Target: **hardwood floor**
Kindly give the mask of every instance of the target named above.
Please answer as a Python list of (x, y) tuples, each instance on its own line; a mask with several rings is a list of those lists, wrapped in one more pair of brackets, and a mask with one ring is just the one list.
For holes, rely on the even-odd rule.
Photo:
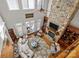
[(79, 45), (75, 48), (74, 49), (71, 53), (70, 51), (69, 55), (65, 58), (79, 58)]
[[(65, 50), (61, 47), (61, 51), (62, 49), (62, 51), (58, 53), (54, 55), (52, 54), (48, 57), (51, 58), (56, 58), (57, 57), (58, 59), (60, 54), (61, 56), (59, 57), (64, 57), (66, 54), (67, 56), (65, 57), (69, 58), (71, 57), (72, 58), (79, 58), (79, 44), (78, 46), (73, 49), (75, 50), (72, 50), (69, 54), (65, 53), (61, 53), (63, 54), (60, 53)], [(9, 41), (9, 45), (7, 45), (3, 48), (1, 56), (3, 58), (13, 58), (14, 57), (13, 54), (13, 47), (11, 43)], [(51, 45), (51, 43), (46, 36), (44, 36), (42, 37), (49, 46)], [(74, 32), (75, 30), (78, 34), (78, 32), (76, 31), (79, 31), (79, 30), (77, 30), (74, 28)], [(63, 44), (64, 44), (64, 43), (63, 42)]]
[(6, 45), (3, 49), (1, 54), (1, 58), (13, 58), (13, 47), (11, 43), (8, 44), (10, 45)]
[[(61, 57), (65, 57), (63, 56), (68, 55), (67, 58), (78, 58), (79, 56), (79, 45), (73, 50), (71, 50), (73, 51), (68, 54), (66, 53), (61, 53), (63, 54), (59, 53), (55, 54), (56, 55), (52, 54), (48, 57), (50, 58), (55, 58), (55, 57), (59, 58), (56, 56), (61, 55)], [(3, 48), (3, 50), (1, 56), (3, 58), (13, 58), (13, 48), (11, 44), (7, 45)], [(62, 51), (64, 51), (63, 49)]]

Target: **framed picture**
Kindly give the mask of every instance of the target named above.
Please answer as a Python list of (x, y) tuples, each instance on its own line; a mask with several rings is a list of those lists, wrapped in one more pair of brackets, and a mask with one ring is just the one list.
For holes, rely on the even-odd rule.
[(32, 13), (27, 13), (29, 14), (25, 14), (25, 18), (33, 18), (34, 16), (34, 14)]

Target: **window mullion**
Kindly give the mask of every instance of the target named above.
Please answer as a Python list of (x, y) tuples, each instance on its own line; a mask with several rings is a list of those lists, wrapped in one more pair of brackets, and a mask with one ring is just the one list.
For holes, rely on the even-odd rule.
[(35, 0), (35, 7), (37, 10), (37, 0)]
[(22, 1), (20, 0), (18, 0), (18, 4), (20, 9), (22, 9)]
[(28, 10), (30, 8), (29, 5), (29, 0), (27, 0), (27, 4)]

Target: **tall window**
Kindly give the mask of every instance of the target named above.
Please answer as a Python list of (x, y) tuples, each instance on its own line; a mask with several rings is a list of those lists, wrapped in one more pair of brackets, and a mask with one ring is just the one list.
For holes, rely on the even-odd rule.
[(38, 19), (36, 22), (36, 29), (37, 31), (41, 29), (39, 28), (41, 28), (43, 24), (42, 23), (42, 19)]
[(23, 9), (35, 9), (35, 0), (22, 0), (22, 3)]
[(30, 26), (30, 31), (33, 32), (35, 31), (35, 21), (33, 20), (34, 21), (30, 21), (26, 22), (26, 30), (28, 26), (29, 28)]
[(42, 5), (41, 0), (37, 0), (37, 9), (40, 9), (41, 7), (41, 3)]
[(9, 10), (18, 10), (19, 9), (18, 0), (7, 0), (7, 5), (8, 3)]
[[(39, 9), (42, 8), (40, 7), (45, 8), (46, 5), (47, 5), (46, 1), (49, 1), (47, 0), (7, 0), (7, 5), (8, 3), (9, 10), (19, 10), (21, 8), (19, 8), (22, 4), (22, 9), (35, 9), (35, 8)], [(46, 4), (45, 6), (45, 2)], [(19, 3), (20, 2), (22, 3)]]
[(18, 36), (23, 36), (23, 30), (22, 23), (19, 23), (15, 25), (15, 31)]
[(30, 25), (33, 33), (35, 30), (35, 21), (30, 21)]
[(22, 3), (23, 9), (28, 9), (29, 8), (28, 1), (29, 0), (22, 0)]

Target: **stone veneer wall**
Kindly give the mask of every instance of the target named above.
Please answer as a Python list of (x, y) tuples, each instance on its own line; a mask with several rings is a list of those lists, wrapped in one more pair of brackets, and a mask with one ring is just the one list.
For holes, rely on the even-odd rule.
[(60, 34), (56, 36), (56, 40), (58, 41), (58, 40), (61, 36), (65, 29), (70, 20), (70, 18), (73, 13), (74, 12), (79, 1), (79, 0), (52, 0), (51, 11), (51, 12), (49, 16), (49, 22), (55, 23), (55, 24), (59, 25), (59, 30), (58, 31)]

